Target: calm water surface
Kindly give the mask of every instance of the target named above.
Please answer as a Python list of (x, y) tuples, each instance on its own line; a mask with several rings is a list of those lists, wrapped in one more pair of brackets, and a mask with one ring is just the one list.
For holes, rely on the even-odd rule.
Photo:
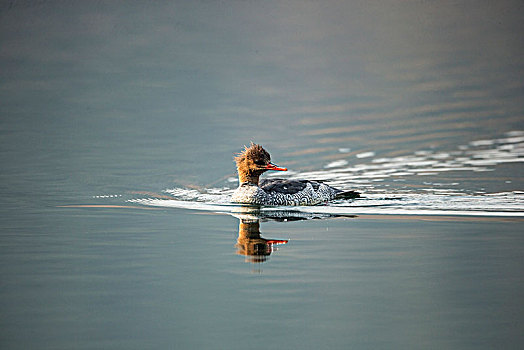
[[(119, 2), (9, 1), (0, 5), (0, 282), (0, 347), (8, 349), (222, 349), (259, 348), (402, 349), (520, 349), (524, 344), (524, 166), (524, 8), (520, 2), (355, 2), (271, 1)], [(229, 197), (237, 184), (232, 156), (252, 140), (269, 149), (274, 162), (289, 169), (287, 177), (323, 179), (339, 187), (359, 190), (364, 198), (312, 207), (284, 208), (246, 208), (229, 204)]]

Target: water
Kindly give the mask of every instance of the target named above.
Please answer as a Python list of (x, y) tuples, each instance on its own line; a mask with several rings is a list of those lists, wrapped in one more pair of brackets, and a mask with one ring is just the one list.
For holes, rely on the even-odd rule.
[[(523, 341), (524, 200), (523, 171), (524, 149), (524, 56), (522, 3), (507, 1), (493, 3), (396, 2), (380, 3), (298, 2), (37, 2), (11, 1), (0, 4), (0, 196), (0, 346), (7, 349), (134, 348), (220, 349), (253, 348), (439, 348), (522, 348)], [(232, 156), (251, 140), (263, 144), (276, 162), (290, 171), (266, 176), (322, 179), (337, 187), (361, 191), (363, 198), (311, 207), (256, 208), (233, 205), (227, 200), (237, 184)]]

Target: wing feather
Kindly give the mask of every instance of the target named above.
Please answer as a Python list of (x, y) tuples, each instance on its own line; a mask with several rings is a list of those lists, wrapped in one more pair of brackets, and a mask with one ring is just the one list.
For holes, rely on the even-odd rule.
[(321, 183), (315, 181), (303, 180), (298, 180), (280, 179), (276, 179), (266, 179), (262, 180), (259, 186), (265, 191), (270, 192), (276, 192), (286, 194), (294, 194), (299, 192), (305, 189), (308, 183), (311, 183), (314, 189), (317, 190)]

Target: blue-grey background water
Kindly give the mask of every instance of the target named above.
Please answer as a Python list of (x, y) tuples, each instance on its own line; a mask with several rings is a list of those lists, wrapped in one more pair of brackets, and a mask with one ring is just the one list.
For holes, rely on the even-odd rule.
[[(387, 2), (295, 1), (12, 1), (0, 4), (0, 347), (7, 349), (165, 349), (413, 348), (458, 349), (522, 348), (524, 341), (524, 182), (524, 7), (522, 1), (391, 1)], [(364, 198), (324, 206), (254, 212), (229, 205), (226, 200), (237, 184), (232, 156), (252, 140), (267, 147), (275, 163), (290, 168), (287, 177), (322, 178), (338, 186), (359, 190)], [(256, 256), (247, 247), (245, 230), (267, 239), (286, 240)]]

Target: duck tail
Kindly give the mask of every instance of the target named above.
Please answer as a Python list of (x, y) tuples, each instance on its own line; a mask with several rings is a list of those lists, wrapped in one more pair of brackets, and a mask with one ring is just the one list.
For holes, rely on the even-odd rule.
[(360, 193), (356, 191), (352, 191), (342, 191), (336, 194), (335, 199), (351, 199), (358, 198), (360, 197)]

